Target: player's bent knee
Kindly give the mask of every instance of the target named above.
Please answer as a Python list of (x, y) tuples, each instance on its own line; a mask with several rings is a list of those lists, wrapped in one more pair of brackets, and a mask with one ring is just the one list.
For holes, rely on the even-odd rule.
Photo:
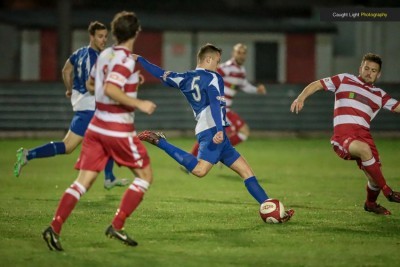
[(194, 169), (192, 172), (192, 174), (198, 177), (198, 178), (202, 178), (209, 172), (206, 170), (202, 169), (198, 170)]
[(359, 148), (359, 152), (363, 158), (363, 156), (367, 158), (373, 157), (372, 156), (372, 152), (368, 144), (363, 143)]

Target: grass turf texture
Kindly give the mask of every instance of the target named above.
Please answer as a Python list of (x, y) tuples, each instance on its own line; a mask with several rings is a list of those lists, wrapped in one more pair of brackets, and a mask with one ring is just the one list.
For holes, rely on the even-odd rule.
[[(178, 165), (163, 152), (152, 146), (147, 146), (152, 160), (155, 181), (138, 210), (127, 221), (125, 229), (140, 243), (136, 248), (128, 247), (105, 237), (104, 232), (112, 219), (125, 188), (115, 188), (110, 191), (103, 189), (103, 173), (90, 191), (84, 195), (64, 226), (62, 234), (62, 242), (65, 252), (59, 253), (49, 251), (40, 234), (50, 222), (62, 194), (78, 175), (73, 166), (79, 151), (69, 155), (34, 160), (24, 167), (20, 178), (13, 178), (12, 171), (16, 149), (22, 146), (31, 148), (46, 142), (48, 140), (0, 140), (1, 153), (0, 158), (0, 266), (166, 266), (370, 266), (390, 266), (400, 261), (400, 204), (387, 202), (381, 195), (378, 202), (392, 211), (393, 215), (384, 217), (365, 212), (363, 208), (366, 180), (354, 162), (347, 162), (338, 158), (331, 149), (328, 137), (319, 139), (252, 139), (238, 146), (238, 150), (246, 157), (269, 196), (280, 199), (287, 208), (295, 208), (296, 214), (288, 224), (271, 225), (263, 223), (258, 214), (258, 205), (247, 192), (242, 181), (227, 168), (215, 166), (209, 175), (201, 179), (185, 174), (179, 170)], [(385, 176), (392, 187), (399, 190), (399, 156), (400, 140), (377, 139)], [(189, 150), (193, 139), (169, 139), (173, 143)], [(117, 177), (132, 177), (127, 169), (114, 167)]]

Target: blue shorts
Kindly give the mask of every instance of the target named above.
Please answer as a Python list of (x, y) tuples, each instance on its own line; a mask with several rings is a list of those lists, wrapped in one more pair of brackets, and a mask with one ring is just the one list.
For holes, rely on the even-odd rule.
[(94, 110), (87, 110), (83, 111), (76, 111), (70, 125), (70, 130), (74, 133), (78, 135), (83, 137), (93, 116), (94, 116)]
[(236, 150), (231, 144), (224, 130), (224, 141), (220, 144), (215, 144), (213, 141), (213, 137), (216, 132), (216, 127), (210, 129), (203, 131), (197, 134), (197, 138), (199, 145), (199, 149), (198, 158), (209, 162), (215, 165), (219, 160), (225, 165), (229, 167), (241, 156)]

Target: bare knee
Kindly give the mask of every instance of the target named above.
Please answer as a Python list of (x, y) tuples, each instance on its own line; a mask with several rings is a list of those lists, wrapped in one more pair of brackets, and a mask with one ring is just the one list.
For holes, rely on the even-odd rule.
[(372, 153), (370, 148), (367, 144), (363, 144), (359, 149), (360, 157), (363, 161), (368, 160), (372, 158)]
[(192, 172), (192, 174), (200, 178), (205, 177), (208, 172), (207, 170), (201, 169), (194, 169)]
[(372, 152), (368, 144), (360, 141), (354, 141), (350, 144), (349, 148), (351, 155), (359, 158), (364, 161), (372, 158)]
[(200, 178), (204, 177), (209, 172), (213, 165), (213, 164), (210, 163), (204, 160), (200, 159), (195, 167), (191, 172), (194, 175)]
[(153, 174), (152, 169), (150, 163), (149, 165), (145, 167), (140, 169), (136, 168), (130, 168), (130, 169), (135, 176), (140, 178), (141, 179), (146, 181), (150, 184), (152, 184), (153, 180)]
[(68, 145), (64, 143), (65, 145), (65, 154), (71, 154), (74, 150), (75, 149), (69, 146), (66, 146)]

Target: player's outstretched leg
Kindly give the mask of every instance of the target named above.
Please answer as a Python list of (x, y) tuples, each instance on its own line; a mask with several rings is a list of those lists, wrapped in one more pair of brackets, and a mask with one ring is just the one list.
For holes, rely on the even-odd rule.
[(111, 225), (106, 229), (105, 234), (107, 237), (116, 239), (129, 246), (137, 246), (138, 244), (137, 242), (128, 236), (126, 232), (122, 229), (121, 230), (117, 230)]
[(154, 132), (146, 130), (146, 131), (141, 132), (138, 136), (139, 139), (150, 143), (165, 151), (166, 153), (180, 164), (184, 166), (191, 173), (198, 163), (197, 158), (191, 154), (167, 142), (166, 138), (164, 134), (160, 132)]
[(28, 150), (26, 149), (21, 147), (21, 148), (17, 150), (16, 157), (17, 159), (14, 165), (14, 175), (18, 178), (20, 174), (23, 166), (25, 166), (28, 162), (27, 156), (28, 154)]
[(47, 244), (50, 250), (63, 251), (63, 249), (60, 242), (60, 238), (58, 234), (55, 233), (51, 226), (47, 227), (42, 234), (43, 238)]

